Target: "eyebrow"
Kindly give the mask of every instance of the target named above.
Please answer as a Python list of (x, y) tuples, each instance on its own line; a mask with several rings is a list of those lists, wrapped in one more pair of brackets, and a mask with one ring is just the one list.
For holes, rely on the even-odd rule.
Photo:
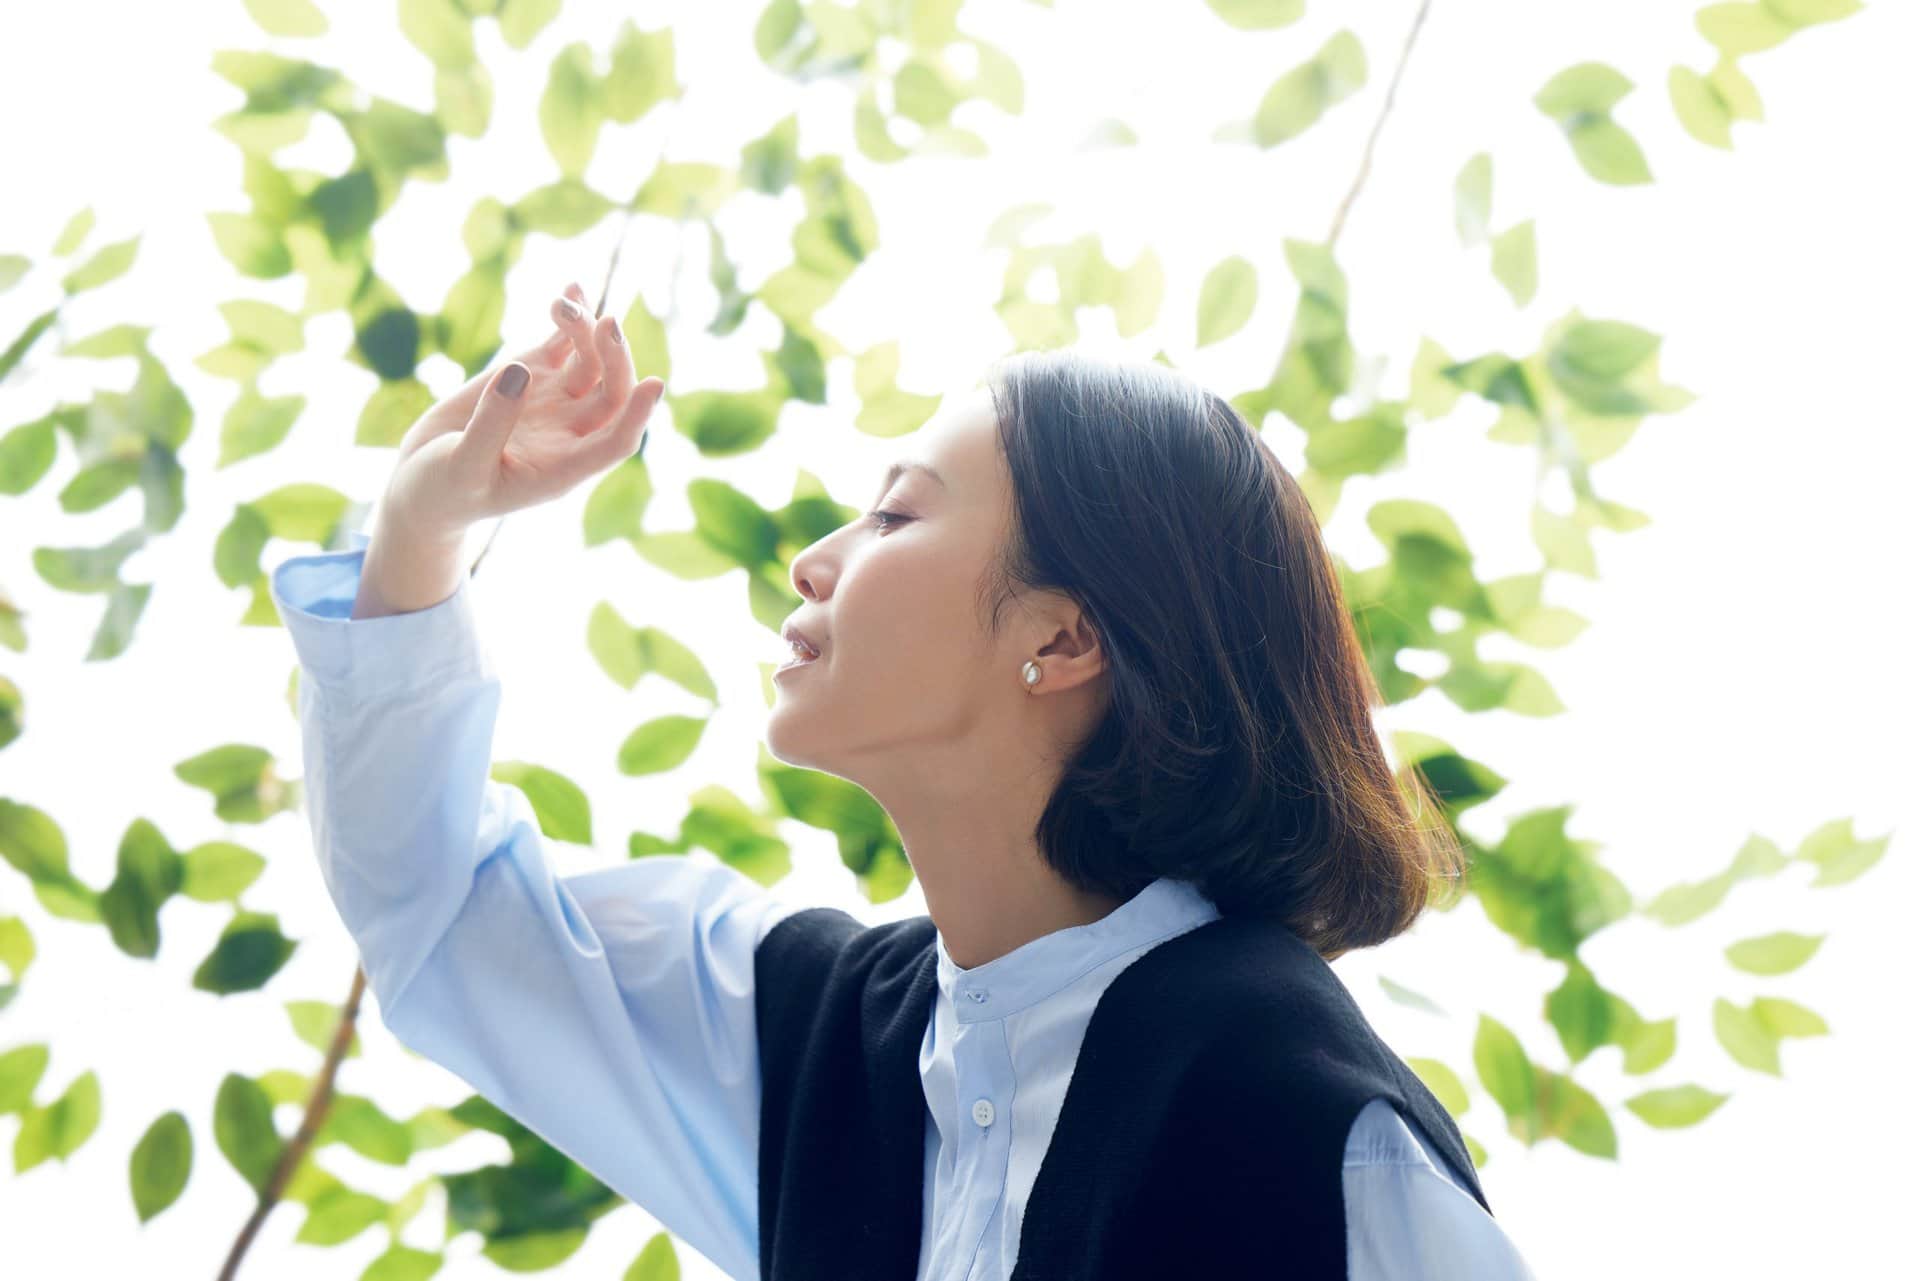
[(937, 469), (927, 464), (915, 461), (902, 460), (893, 462), (888, 467), (880, 487), (880, 494), (884, 495), (901, 475), (910, 472), (918, 472), (926, 475), (942, 488), (946, 488), (946, 482)]

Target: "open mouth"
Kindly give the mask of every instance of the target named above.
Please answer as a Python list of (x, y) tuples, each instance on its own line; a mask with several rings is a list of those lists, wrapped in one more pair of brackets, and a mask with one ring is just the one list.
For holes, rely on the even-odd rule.
[(798, 643), (791, 645), (791, 655), (775, 669), (777, 674), (810, 664), (818, 659), (819, 654)]

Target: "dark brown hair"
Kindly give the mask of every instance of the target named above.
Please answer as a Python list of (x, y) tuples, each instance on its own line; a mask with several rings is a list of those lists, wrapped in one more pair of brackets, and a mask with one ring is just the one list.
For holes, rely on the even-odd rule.
[(1348, 950), (1377, 945), (1408, 929), (1440, 888), (1458, 890), (1466, 859), (1441, 804), (1417, 766), (1394, 773), (1370, 717), (1382, 697), (1357, 637), (1316, 517), (1297, 483), (1236, 408), (1187, 376), (1153, 361), (1110, 361), (1069, 348), (1004, 356), (987, 373), (1014, 496), (1010, 536), (982, 585), (982, 619), (993, 632), (1019, 589), (1061, 591), (1084, 609), (1104, 651), (1109, 697), (1103, 718), (1070, 757), (1035, 833), (1046, 861), (1073, 885), (1127, 899), (1160, 875), (1191, 881), (1226, 915), (1251, 914), (1279, 921), (1331, 961)]

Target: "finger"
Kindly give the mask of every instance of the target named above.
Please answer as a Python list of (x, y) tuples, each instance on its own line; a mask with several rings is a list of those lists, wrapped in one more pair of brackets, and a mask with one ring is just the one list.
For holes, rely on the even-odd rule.
[(649, 377), (637, 386), (614, 421), (582, 441), (579, 450), (570, 461), (570, 485), (634, 456), (647, 430), (651, 414), (664, 392), (664, 382), (656, 377)]
[[(572, 350), (568, 357), (561, 383), (569, 396), (577, 397), (587, 394), (601, 378), (600, 359), (594, 339), (595, 322), (587, 308), (576, 300), (562, 298), (555, 301), (551, 309), (554, 320), (572, 341)], [(574, 305), (570, 308), (566, 305), (570, 300)]]
[(518, 419), (523, 404), (525, 387), (532, 373), (518, 361), (507, 363), (489, 383), (455, 447), (455, 456), (470, 466), (496, 466)]
[[(555, 327), (542, 341), (519, 354), (517, 358), (536, 370), (551, 371), (559, 368), (572, 349), (572, 339), (567, 328), (559, 324), (555, 315)], [(560, 296), (569, 297), (586, 309), (586, 296), (583, 288), (576, 282), (570, 282), (550, 304), (550, 311)]]
[(601, 361), (600, 395), (603, 406), (613, 410), (624, 406), (637, 382), (631, 356), (616, 316), (604, 316), (594, 327)]

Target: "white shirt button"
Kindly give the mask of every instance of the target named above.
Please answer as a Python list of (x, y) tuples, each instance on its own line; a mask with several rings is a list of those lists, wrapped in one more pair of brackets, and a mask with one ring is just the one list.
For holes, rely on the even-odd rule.
[(984, 989), (970, 989), (967, 993), (968, 997), (976, 1003), (985, 1003), (989, 998), (989, 993)]
[(980, 1098), (974, 1102), (972, 1109), (973, 1118), (979, 1126), (984, 1128), (990, 1126), (995, 1116), (995, 1109), (993, 1103), (988, 1098)]

